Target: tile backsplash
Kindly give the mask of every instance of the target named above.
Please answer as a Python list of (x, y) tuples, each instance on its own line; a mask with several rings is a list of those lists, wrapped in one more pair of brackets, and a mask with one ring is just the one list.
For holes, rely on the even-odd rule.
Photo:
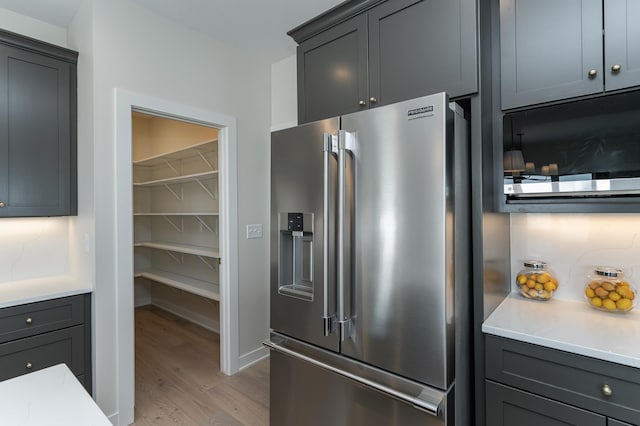
[(0, 286), (4, 282), (16, 281), (69, 274), (69, 219), (64, 217), (54, 218), (6, 218), (0, 219), (0, 234), (2, 238), (2, 244), (0, 244)]
[(587, 282), (587, 275), (591, 274), (596, 266), (614, 266), (624, 270), (626, 279), (638, 290), (640, 290), (640, 214), (511, 214), (511, 272), (512, 290), (517, 291), (514, 282), (515, 275), (522, 269), (524, 260), (533, 259), (546, 261), (559, 280), (559, 288), (553, 297), (560, 299), (583, 301), (583, 287)]

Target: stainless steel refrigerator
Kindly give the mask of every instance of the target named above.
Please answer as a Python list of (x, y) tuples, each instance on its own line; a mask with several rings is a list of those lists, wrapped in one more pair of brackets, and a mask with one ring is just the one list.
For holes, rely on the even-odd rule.
[(472, 425), (470, 352), (471, 292), (469, 145), (467, 124), (462, 108), (440, 93), (271, 133), (271, 336), (265, 344), (271, 348), (270, 373), (270, 421), (272, 426), (359, 425)]

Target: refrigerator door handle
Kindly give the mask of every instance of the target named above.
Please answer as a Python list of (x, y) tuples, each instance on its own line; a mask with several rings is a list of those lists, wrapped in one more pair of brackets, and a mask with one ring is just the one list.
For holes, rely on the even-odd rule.
[(352, 380), (365, 386), (409, 404), (416, 408), (436, 417), (441, 415), (445, 398), (445, 394), (434, 389), (424, 389), (417, 395), (412, 395), (402, 391), (343, 369), (314, 358), (287, 347), (277, 340), (272, 338), (262, 343), (270, 349), (306, 362), (328, 371), (332, 372)]
[(347, 151), (352, 151), (354, 144), (354, 135), (341, 129), (338, 134), (338, 245), (337, 249), (338, 253), (337, 265), (338, 271), (338, 322), (340, 341), (343, 342), (350, 333), (351, 320), (350, 315), (346, 310), (345, 295), (347, 284), (347, 257), (346, 241), (347, 233), (345, 227), (345, 223), (349, 218), (346, 217), (346, 201), (347, 191), (346, 184)]
[(323, 154), (324, 159), (323, 196), (323, 216), (324, 220), (323, 233), (323, 330), (324, 336), (328, 336), (336, 331), (336, 317), (335, 313), (330, 313), (329, 301), (330, 267), (330, 250), (329, 246), (330, 242), (330, 228), (329, 224), (330, 210), (330, 166), (331, 156), (337, 153), (337, 136), (325, 132), (323, 136), (324, 141)]

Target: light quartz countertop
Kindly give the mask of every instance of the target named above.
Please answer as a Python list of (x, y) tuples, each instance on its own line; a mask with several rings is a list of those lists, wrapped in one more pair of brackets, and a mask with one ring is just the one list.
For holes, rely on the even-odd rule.
[(59, 364), (48, 368), (0, 382), (0, 424), (18, 426), (111, 426), (110, 422), (65, 364)]
[(88, 293), (92, 291), (92, 287), (84, 283), (79, 283), (76, 278), (69, 276), (58, 276), (56, 277), (49, 277), (20, 281), (4, 282), (0, 283), (0, 308), (7, 307), (56, 298), (64, 297), (79, 294)]
[(586, 302), (582, 302), (553, 299), (546, 301), (529, 300), (516, 293), (511, 293), (483, 323), (482, 330), (485, 333), (512, 339), (634, 367), (640, 368), (640, 307), (636, 306), (632, 311), (622, 314), (602, 312), (591, 308)]

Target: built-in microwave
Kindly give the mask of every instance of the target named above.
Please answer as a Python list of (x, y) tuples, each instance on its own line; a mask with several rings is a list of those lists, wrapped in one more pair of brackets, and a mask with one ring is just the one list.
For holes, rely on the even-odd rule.
[(635, 91), (505, 114), (503, 118), (503, 157), (504, 191), (507, 202), (519, 200), (554, 197), (640, 197), (640, 91)]

